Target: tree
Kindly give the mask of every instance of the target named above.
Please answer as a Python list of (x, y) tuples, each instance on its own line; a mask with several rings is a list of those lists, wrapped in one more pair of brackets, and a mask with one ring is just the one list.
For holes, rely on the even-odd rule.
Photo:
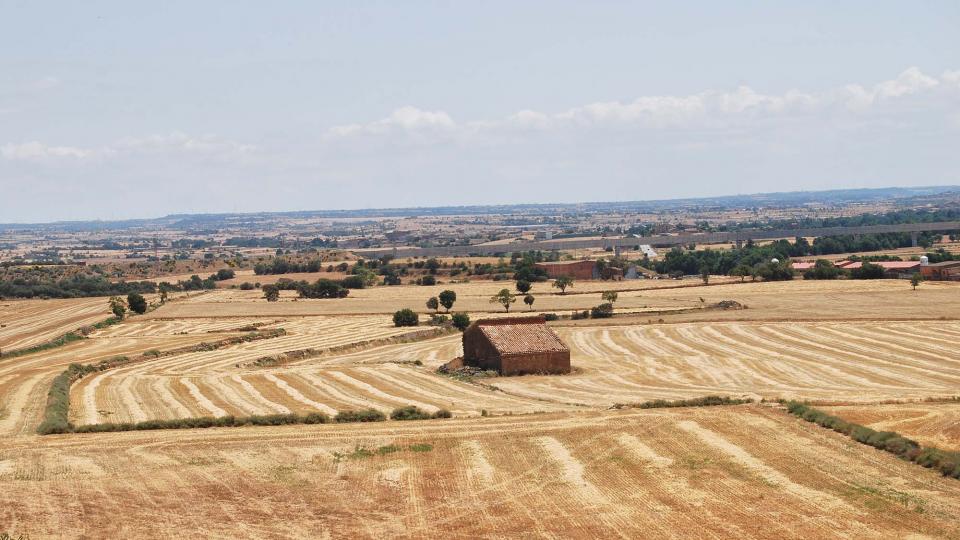
[(127, 307), (124, 301), (121, 297), (115, 296), (109, 299), (109, 306), (111, 311), (117, 319), (123, 319), (127, 311)]
[(701, 278), (704, 284), (709, 284), (710, 274), (710, 269), (707, 265), (701, 266), (700, 272)]
[(738, 264), (732, 271), (731, 269), (730, 275), (734, 276), (741, 277), (741, 282), (744, 282), (746, 277), (752, 275), (752, 269), (748, 265), (744, 264)]
[(509, 289), (501, 289), (498, 293), (490, 298), (490, 303), (498, 303), (504, 306), (505, 309), (508, 313), (512, 303), (516, 302), (516, 298), (514, 294), (513, 295)]
[(574, 286), (574, 281), (572, 277), (568, 276), (560, 276), (556, 278), (552, 285), (554, 288), (558, 288), (561, 290), (561, 294), (565, 294), (566, 288)]
[(393, 321), (396, 327), (417, 326), (419, 322), (418, 315), (410, 309), (406, 308), (395, 312), (393, 316)]
[(161, 304), (165, 304), (168, 298), (168, 293), (166, 290), (162, 290), (161, 289), (159, 298)]
[(516, 283), (516, 288), (520, 293), (525, 294), (530, 290), (532, 286), (530, 282), (525, 280), (518, 280)]
[(916, 290), (919, 285), (923, 280), (923, 276), (919, 273), (914, 273), (916, 274), (913, 274), (910, 280), (912, 286), (914, 291)]
[(834, 262), (824, 259), (819, 259), (815, 262), (814, 267), (804, 272), (803, 276), (805, 280), (828, 280), (837, 279), (843, 271), (833, 263)]
[(462, 332), (470, 325), (470, 319), (468, 314), (464, 313), (457, 313), (453, 314), (451, 319), (453, 326)]
[(613, 304), (609, 303), (603, 303), (591, 309), (590, 314), (591, 318), (609, 318), (613, 316), (613, 310), (614, 312)]
[(523, 300), (530, 310), (532, 310), (532, 307), (535, 301), (535, 297), (530, 294), (528, 294), (524, 296)]
[(618, 293), (615, 291), (606, 291), (602, 293), (602, 300), (612, 304), (616, 302), (618, 298)]
[(457, 297), (456, 293), (451, 290), (444, 290), (438, 296), (440, 305), (444, 307), (448, 313), (453, 306), (456, 301)]
[(437, 297), (430, 297), (426, 303), (426, 307), (437, 312), (439, 307), (439, 302)]
[(280, 290), (278, 286), (274, 284), (263, 285), (262, 289), (264, 297), (268, 302), (275, 302), (279, 300)]
[(137, 293), (130, 293), (127, 297), (127, 303), (130, 309), (134, 312), (138, 314), (142, 314), (146, 312), (148, 306), (145, 298), (141, 294)]

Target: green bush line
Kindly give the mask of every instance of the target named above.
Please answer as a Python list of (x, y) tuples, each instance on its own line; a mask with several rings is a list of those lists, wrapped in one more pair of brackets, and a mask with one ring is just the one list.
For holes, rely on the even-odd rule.
[(61, 347), (73, 342), (85, 339), (87, 335), (95, 329), (102, 329), (117, 323), (121, 320), (114, 317), (110, 317), (91, 326), (68, 332), (49, 341), (30, 347), (6, 352), (0, 351), (0, 358), (14, 358)]
[(650, 409), (657, 408), (692, 407), (700, 407), (717, 406), (746, 404), (755, 402), (750, 398), (733, 398), (725, 396), (718, 396), (712, 395), (698, 398), (675, 400), (669, 400), (659, 399), (638, 403), (623, 405), (625, 404), (616, 404), (612, 407), (617, 409), (628, 408)]
[[(164, 420), (148, 420), (139, 422), (105, 423), (74, 426), (66, 421), (66, 408), (61, 420), (56, 425), (56, 429), (48, 431), (38, 430), (41, 434), (66, 433), (93, 433), (176, 429), (197, 429), (223, 427), (270, 426), (305, 424), (354, 423), (363, 422), (380, 422), (388, 420), (383, 412), (374, 409), (341, 411), (333, 418), (323, 413), (256, 415), (241, 417), (231, 415), (219, 417), (199, 417)], [(426, 413), (425, 419), (451, 418), (451, 413), (442, 409), (431, 415)], [(393, 411), (391, 417), (403, 410), (414, 409), (421, 411), (415, 407), (403, 407)], [(57, 407), (61, 404), (60, 395), (69, 395), (69, 385), (65, 394), (58, 393)], [(69, 370), (60, 375), (58, 379), (68, 374)], [(402, 420), (420, 419), (418, 418), (398, 418)], [(58, 408), (58, 420), (61, 419)]]
[(895, 432), (887, 431), (876, 431), (868, 427), (847, 421), (799, 402), (790, 401), (786, 403), (788, 412), (804, 420), (846, 435), (856, 441), (893, 454), (905, 460), (913, 462), (926, 468), (935, 469), (945, 476), (960, 479), (960, 452), (943, 450), (933, 447), (923, 447), (918, 443)]

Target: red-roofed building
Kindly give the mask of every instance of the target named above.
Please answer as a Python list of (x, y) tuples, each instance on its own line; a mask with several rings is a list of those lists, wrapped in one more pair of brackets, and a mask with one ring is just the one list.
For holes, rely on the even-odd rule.
[(536, 317), (515, 317), (496, 319), (482, 319), (471, 324), (463, 334), (464, 364), (487, 370), (494, 370), (504, 375), (569, 373), (571, 368), (570, 361), (570, 350), (546, 324), (545, 319), (541, 316)]
[(567, 276), (579, 280), (583, 280), (598, 279), (599, 275), (596, 261), (590, 260), (585, 260), (581, 261), (571, 261), (551, 262), (535, 263), (535, 267), (545, 270), (549, 278), (555, 278), (563, 276)]

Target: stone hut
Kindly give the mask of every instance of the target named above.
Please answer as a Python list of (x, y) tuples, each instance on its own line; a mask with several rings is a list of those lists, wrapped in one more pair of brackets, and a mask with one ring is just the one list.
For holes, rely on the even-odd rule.
[(569, 349), (551, 329), (547, 327), (545, 319), (541, 316), (477, 320), (470, 325), (463, 334), (463, 364), (487, 370), (494, 370), (504, 375), (569, 373), (571, 369)]

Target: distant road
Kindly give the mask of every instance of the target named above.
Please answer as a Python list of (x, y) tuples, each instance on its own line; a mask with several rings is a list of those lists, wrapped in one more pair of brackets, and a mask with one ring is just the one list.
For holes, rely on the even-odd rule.
[(960, 221), (843, 227), (784, 229), (771, 230), (749, 229), (730, 232), (696, 233), (634, 237), (612, 237), (602, 238), (553, 240), (499, 244), (435, 247), (429, 248), (407, 247), (355, 250), (357, 254), (373, 258), (389, 255), (397, 257), (489, 255), (514, 252), (571, 250), (596, 248), (631, 249), (639, 245), (668, 246), (696, 244), (732, 243), (741, 244), (750, 240), (761, 240), (800, 237), (817, 237), (890, 233), (912, 233), (915, 246), (919, 232), (960, 230)]

